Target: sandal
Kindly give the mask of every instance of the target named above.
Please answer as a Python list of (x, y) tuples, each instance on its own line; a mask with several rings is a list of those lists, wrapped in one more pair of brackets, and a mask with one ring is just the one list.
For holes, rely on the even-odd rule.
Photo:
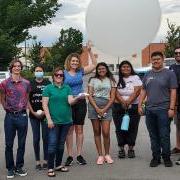
[(66, 172), (70, 171), (69, 170), (67, 167), (63, 166), (59, 166), (55, 168), (55, 171)]
[(53, 169), (49, 169), (48, 172), (48, 177), (55, 177), (56, 175)]

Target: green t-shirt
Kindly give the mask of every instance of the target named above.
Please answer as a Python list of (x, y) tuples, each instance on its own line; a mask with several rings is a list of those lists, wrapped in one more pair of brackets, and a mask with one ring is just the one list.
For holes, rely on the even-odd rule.
[(69, 103), (68, 102), (68, 96), (71, 95), (72, 95), (70, 87), (67, 85), (63, 85), (60, 87), (57, 86), (53, 84), (50, 84), (45, 87), (45, 88), (42, 95), (44, 97), (49, 97), (48, 107), (49, 109), (50, 114), (52, 121), (56, 124), (67, 124), (72, 122), (72, 116), (71, 107)]

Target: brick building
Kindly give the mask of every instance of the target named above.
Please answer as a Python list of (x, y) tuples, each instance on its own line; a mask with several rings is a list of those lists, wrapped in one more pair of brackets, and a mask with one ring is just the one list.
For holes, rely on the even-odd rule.
[(142, 66), (145, 67), (143, 66), (148, 66), (150, 64), (150, 60), (151, 54), (155, 51), (159, 51), (164, 52), (165, 48), (165, 43), (150, 43), (146, 48), (142, 50)]

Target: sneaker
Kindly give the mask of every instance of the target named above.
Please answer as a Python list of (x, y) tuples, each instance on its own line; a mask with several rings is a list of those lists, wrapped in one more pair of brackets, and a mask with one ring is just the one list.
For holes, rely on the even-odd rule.
[(108, 153), (107, 156), (106, 154), (104, 158), (106, 163), (111, 164), (114, 162), (110, 155)]
[(125, 158), (125, 153), (124, 149), (120, 149), (119, 152), (118, 156), (121, 160), (121, 158)]
[(7, 179), (11, 179), (14, 178), (15, 172), (14, 174), (14, 170), (8, 170), (7, 177)]
[(176, 165), (180, 165), (180, 158), (176, 161)]
[(16, 168), (15, 174), (19, 175), (19, 176), (23, 177), (27, 175), (27, 171), (26, 170), (22, 168), (18, 168), (17, 170)]
[(83, 165), (87, 164), (85, 158), (84, 160), (83, 156), (79, 155), (78, 157), (77, 155), (77, 163), (81, 165)]
[(65, 166), (71, 166), (73, 162), (73, 157), (72, 156), (68, 156), (66, 162), (65, 161)]
[(175, 149), (174, 147), (171, 151), (171, 154), (180, 154), (180, 149), (179, 149), (175, 147)]
[(42, 168), (41, 164), (37, 164), (35, 168), (37, 170), (42, 170)]
[(47, 170), (48, 168), (48, 164), (47, 163), (43, 163), (42, 168), (43, 170)]
[(98, 165), (103, 165), (104, 161), (104, 157), (103, 156), (99, 156), (96, 163)]
[(153, 158), (150, 163), (150, 167), (157, 167), (160, 163), (161, 165), (161, 163), (160, 159)]
[(132, 148), (131, 151), (129, 148), (128, 153), (128, 158), (135, 158), (135, 152)]
[(162, 159), (164, 160), (164, 163), (165, 167), (172, 167), (173, 165), (173, 164), (170, 158), (169, 157), (167, 158)]

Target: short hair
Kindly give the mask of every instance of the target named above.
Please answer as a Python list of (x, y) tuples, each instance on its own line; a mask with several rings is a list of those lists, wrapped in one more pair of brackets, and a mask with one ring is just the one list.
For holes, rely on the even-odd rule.
[[(64, 74), (63, 68), (59, 66), (57, 67), (53, 70), (52, 75), (53, 83), (54, 81), (54, 76), (57, 72), (61, 70), (63, 73)], [(64, 79), (63, 78), (63, 80), (64, 80)]]
[(180, 46), (176, 46), (174, 49), (175, 52), (176, 49), (180, 49)]
[(163, 53), (159, 51), (156, 51), (151, 54), (151, 58), (155, 56), (161, 56), (163, 59), (164, 57)]
[(39, 64), (40, 65), (36, 65), (34, 68), (34, 72), (36, 68), (39, 67), (44, 71), (44, 69), (43, 65)]
[(80, 61), (80, 55), (77, 53), (72, 53), (68, 55), (65, 61), (65, 65), (64, 66), (67, 71), (71, 70), (70, 69), (70, 62), (73, 57), (76, 57), (79, 61), (79, 66), (77, 70), (77, 72), (80, 68), (81, 70), (82, 65)]
[(23, 69), (23, 65), (22, 62), (18, 59), (14, 59), (10, 62), (9, 66), (9, 70), (11, 74), (12, 72), (12, 68), (13, 68), (15, 63), (19, 62), (21, 67), (21, 71)]

